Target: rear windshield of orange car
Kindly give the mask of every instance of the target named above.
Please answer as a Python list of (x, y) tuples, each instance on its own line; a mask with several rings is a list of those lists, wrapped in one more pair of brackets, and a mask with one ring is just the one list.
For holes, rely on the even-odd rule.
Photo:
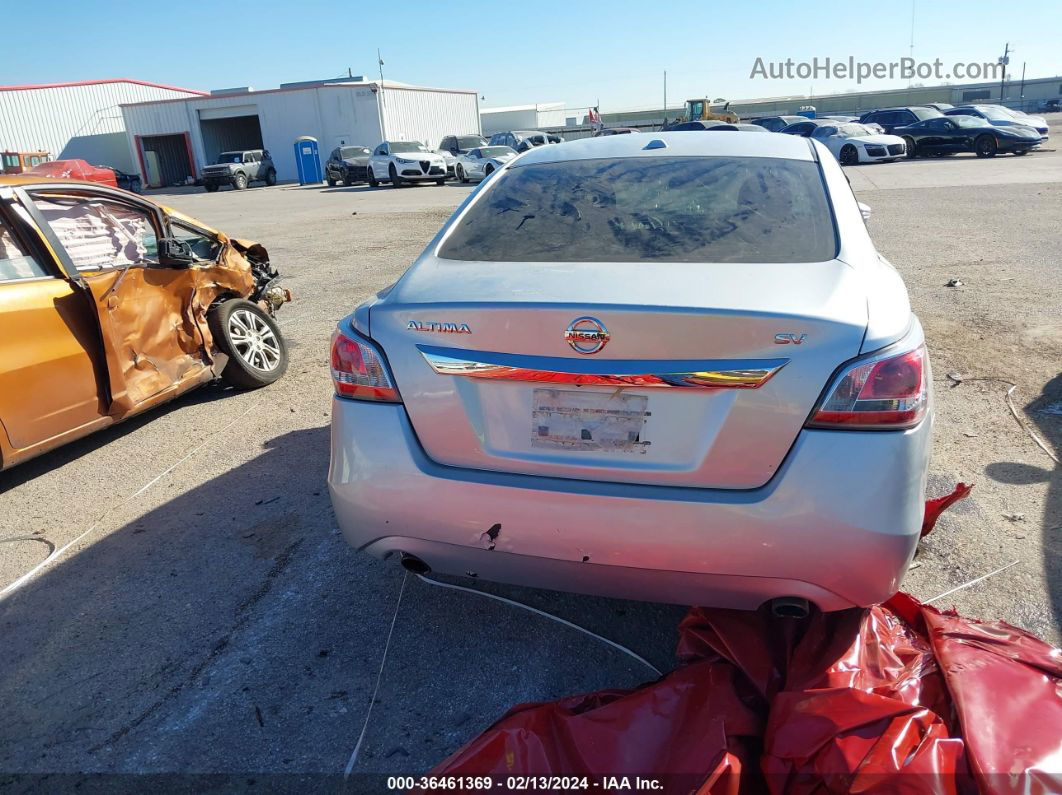
[(451, 229), (437, 252), (441, 258), (475, 261), (524, 262), (571, 262), (648, 261), (749, 263), (826, 261), (836, 256), (838, 240), (821, 172), (816, 162), (773, 158), (703, 157), (640, 157), (604, 160), (580, 160), (528, 165), (504, 170)]

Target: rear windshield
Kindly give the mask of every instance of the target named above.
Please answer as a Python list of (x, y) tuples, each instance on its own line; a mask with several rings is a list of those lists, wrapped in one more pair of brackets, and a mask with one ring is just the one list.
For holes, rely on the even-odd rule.
[(486, 144), (486, 140), (480, 136), (459, 136), (457, 139), (458, 149), (467, 150)]
[(835, 228), (817, 163), (773, 158), (692, 157), (639, 157), (614, 160), (580, 160), (520, 166), (502, 171), (447, 235), (438, 256), (457, 260), (519, 262), (591, 262), (659, 260), (677, 262), (815, 262), (829, 260), (836, 255)]

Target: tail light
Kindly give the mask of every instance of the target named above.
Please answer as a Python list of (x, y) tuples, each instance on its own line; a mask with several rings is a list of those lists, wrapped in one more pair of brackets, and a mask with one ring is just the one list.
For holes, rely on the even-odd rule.
[(928, 407), (928, 360), (924, 344), (913, 350), (857, 362), (842, 372), (807, 423), (807, 427), (860, 430), (865, 429), (905, 429), (917, 425), (925, 415)]
[(401, 399), (390, 375), (384, 357), (378, 348), (367, 340), (357, 335), (347, 335), (337, 330), (333, 335), (331, 351), (331, 373), (336, 394), (341, 397), (361, 400), (400, 403)]

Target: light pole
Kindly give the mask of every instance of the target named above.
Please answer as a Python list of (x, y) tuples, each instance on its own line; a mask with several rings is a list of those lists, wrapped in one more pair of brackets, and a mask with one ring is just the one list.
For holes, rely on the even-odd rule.
[(1011, 51), (1008, 43), (1006, 43), (1004, 53), (1000, 58), (998, 62), (1002, 67), (1002, 71), (1000, 91), (1000, 104), (1004, 104), (1004, 97), (1006, 77), (1006, 69), (1009, 64), (1009, 54)]

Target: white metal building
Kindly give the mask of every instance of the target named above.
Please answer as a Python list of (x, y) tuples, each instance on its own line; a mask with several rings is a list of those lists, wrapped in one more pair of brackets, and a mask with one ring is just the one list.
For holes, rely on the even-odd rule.
[[(513, 130), (532, 130), (544, 127), (556, 127), (565, 126), (567, 122), (565, 106), (564, 102), (547, 102), (542, 103), (481, 109), (480, 116), (484, 135), (489, 136), (498, 132), (507, 132)], [(582, 119), (571, 123), (581, 123)]]
[(302, 135), (317, 138), (322, 160), (338, 145), (360, 145), (372, 148), (384, 140), (419, 140), (434, 149), (445, 135), (480, 133), (480, 121), (477, 92), (416, 86), (390, 81), (368, 81), (356, 79), (343, 82), (325, 81), (309, 84), (296, 84), (271, 90), (235, 92), (172, 100), (124, 104), (121, 109), (131, 153), (146, 185), (169, 185), (183, 183), (196, 178), (205, 164), (215, 162), (219, 152), (243, 149), (265, 149), (270, 151), (280, 181), (297, 179), (293, 142)]
[(84, 159), (91, 163), (112, 166), (128, 172), (136, 170), (127, 143), (120, 105), (126, 103), (200, 96), (201, 92), (128, 79), (114, 79), (71, 83), (12, 86), (0, 86), (0, 150), (14, 152), (47, 151), (52, 159)]

